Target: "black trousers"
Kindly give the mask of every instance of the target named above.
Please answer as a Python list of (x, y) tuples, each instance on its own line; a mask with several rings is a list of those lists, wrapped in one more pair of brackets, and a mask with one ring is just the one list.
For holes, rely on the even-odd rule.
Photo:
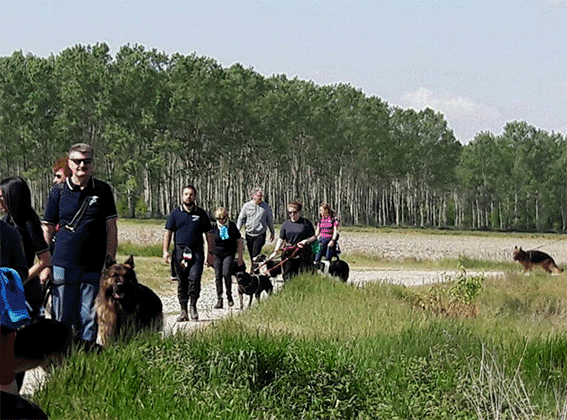
[(205, 257), (204, 256), (204, 252), (201, 250), (196, 251), (192, 249), (192, 258), (189, 262), (188, 266), (184, 269), (181, 265), (183, 251), (182, 247), (176, 247), (175, 254), (176, 263), (175, 264), (178, 280), (178, 298), (180, 303), (188, 302), (190, 297), (194, 297), (198, 299), (201, 291), (201, 279), (203, 271)]
[(245, 235), (247, 247), (251, 260), (255, 257), (261, 254), (262, 248), (266, 241), (266, 233), (254, 236), (247, 234)]
[(216, 255), (213, 256), (213, 265), (215, 273), (215, 280), (217, 295), (218, 299), (222, 299), (223, 289), (223, 282), (225, 287), (227, 299), (232, 301), (232, 265), (235, 256), (233, 255), (220, 256)]
[[(313, 253), (311, 247), (307, 245), (300, 251), (298, 257), (287, 260), (282, 266), (283, 273), (283, 277), (284, 281), (286, 281), (302, 272), (313, 272)], [(285, 251), (282, 256), (282, 259), (285, 259), (289, 257), (293, 251)]]

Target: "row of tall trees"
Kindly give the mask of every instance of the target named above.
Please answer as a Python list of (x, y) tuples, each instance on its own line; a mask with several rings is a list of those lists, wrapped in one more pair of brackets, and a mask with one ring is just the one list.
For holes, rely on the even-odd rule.
[(323, 86), (282, 75), (267, 77), (238, 64), (225, 69), (213, 59), (195, 55), (167, 54), (138, 45), (124, 45), (113, 58), (106, 44), (75, 46), (46, 58), (14, 52), (10, 57), (0, 57), (0, 176), (21, 174), (30, 180), (37, 210), (41, 213), (50, 185), (52, 163), (75, 142), (87, 142), (95, 147), (97, 176), (113, 184), (121, 213), (130, 217), (164, 216), (177, 204), (181, 186), (191, 183), (198, 187), (200, 204), (208, 210), (225, 205), (234, 216), (249, 197), (252, 186), (263, 186), (280, 222), (285, 216), (286, 203), (295, 198), (303, 200), (308, 216), (314, 218), (321, 202), (331, 203), (346, 224), (506, 229), (566, 229), (565, 162), (567, 155), (566, 139), (560, 135), (541, 131), (523, 122), (510, 122), (499, 137), (484, 131), (465, 147), (457, 140), (442, 114), (427, 109), (422, 111), (398, 108), (345, 84)]

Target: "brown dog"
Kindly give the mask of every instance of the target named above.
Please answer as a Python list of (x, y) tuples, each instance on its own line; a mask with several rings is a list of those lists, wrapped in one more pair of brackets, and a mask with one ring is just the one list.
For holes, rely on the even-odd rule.
[(95, 305), (98, 328), (98, 340), (101, 344), (105, 345), (119, 337), (125, 338), (144, 330), (161, 330), (163, 326), (163, 313), (161, 300), (150, 288), (138, 283), (134, 269), (134, 261), (132, 255), (122, 264), (118, 264), (109, 258), (106, 263), (106, 267), (101, 280), (100, 289), (96, 299)]
[(524, 251), (516, 246), (513, 252), (513, 259), (521, 264), (524, 268), (524, 272), (531, 271), (533, 267), (539, 266), (548, 273), (554, 272), (557, 274), (563, 273), (563, 269), (559, 268), (551, 256), (541, 251), (533, 250)]

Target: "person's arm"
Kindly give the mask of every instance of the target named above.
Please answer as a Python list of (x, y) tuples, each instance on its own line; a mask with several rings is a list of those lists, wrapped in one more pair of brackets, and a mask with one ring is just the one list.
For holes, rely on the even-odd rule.
[(276, 244), (274, 250), (272, 254), (270, 254), (269, 259), (272, 259), (277, 256), (277, 254), (280, 250), (282, 247), (284, 243), (284, 241), (282, 238), (278, 238), (276, 242)]
[(42, 227), (44, 238), (47, 244), (52, 244), (54, 233), (55, 235), (55, 229), (56, 229), (55, 225), (51, 224), (52, 223), (42, 222)]
[(336, 243), (338, 239), (340, 231), (340, 226), (338, 222), (335, 222), (333, 226), (333, 234), (331, 239), (329, 242), (329, 247), (333, 247)]
[(236, 224), (237, 230), (239, 230), (239, 232), (244, 224), (245, 224), (246, 220), (246, 204), (244, 204), (238, 217)]
[(237, 241), (237, 263), (239, 266), (243, 264), (244, 262), (243, 258), (244, 246), (244, 242), (242, 238), (238, 238)]
[(317, 236), (315, 234), (312, 223), (310, 221), (306, 221), (306, 225), (304, 227), (305, 231), (306, 229), (306, 234), (312, 234), (309, 237), (299, 242), (298, 243), (297, 245), (301, 248), (305, 247), (306, 245), (311, 243), (317, 240)]
[(37, 255), (37, 260), (35, 264), (28, 270), (28, 279), (39, 276), (41, 284), (45, 284), (49, 278), (49, 270), (43, 270), (47, 267), (50, 267), (51, 263), (51, 253), (47, 250)]
[(209, 231), (205, 233), (205, 234), (207, 246), (207, 250), (206, 265), (208, 266), (212, 266), (213, 264), (213, 254), (214, 236), (212, 231)]
[(173, 232), (169, 230), (165, 230), (164, 232), (163, 247), (163, 259), (164, 263), (169, 263), (170, 261), (169, 247), (172, 239)]
[(270, 230), (270, 234), (269, 241), (273, 242), (275, 236), (275, 232), (273, 220), (273, 214), (270, 206), (268, 204), (267, 209), (267, 221), (268, 229)]
[[(54, 234), (56, 229), (55, 225), (46, 222), (42, 222), (41, 228), (42, 226), (43, 235), (45, 240), (48, 245), (52, 244)], [(41, 283), (44, 284), (50, 279), (52, 275), (51, 262), (51, 254), (50, 259), (49, 265), (44, 268), (41, 273), (40, 278)]]
[(110, 256), (114, 259), (116, 259), (118, 237), (117, 232), (117, 218), (106, 219), (106, 231), (107, 239), (106, 256)]

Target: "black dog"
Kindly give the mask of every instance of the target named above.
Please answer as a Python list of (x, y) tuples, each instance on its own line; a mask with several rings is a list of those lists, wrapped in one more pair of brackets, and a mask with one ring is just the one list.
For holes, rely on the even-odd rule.
[(277, 277), (278, 275), (282, 274), (282, 270), (281, 266), (276, 262), (272, 260), (268, 260), (266, 255), (262, 254), (254, 257), (252, 265), (252, 273), (256, 274), (260, 274), (267, 275), (273, 278)]
[(344, 283), (348, 280), (350, 272), (350, 268), (348, 264), (344, 261), (339, 259), (331, 259), (331, 261), (322, 260), (318, 263), (316, 268), (323, 273), (331, 276), (340, 278)]
[(240, 308), (242, 311), (244, 307), (243, 298), (245, 294), (250, 296), (250, 300), (248, 306), (249, 307), (251, 306), (254, 295), (258, 301), (263, 290), (264, 291), (271, 295), (273, 291), (273, 286), (270, 278), (266, 275), (254, 274), (250, 274), (244, 271), (235, 273), (235, 275), (238, 286), (238, 292), (240, 304)]

